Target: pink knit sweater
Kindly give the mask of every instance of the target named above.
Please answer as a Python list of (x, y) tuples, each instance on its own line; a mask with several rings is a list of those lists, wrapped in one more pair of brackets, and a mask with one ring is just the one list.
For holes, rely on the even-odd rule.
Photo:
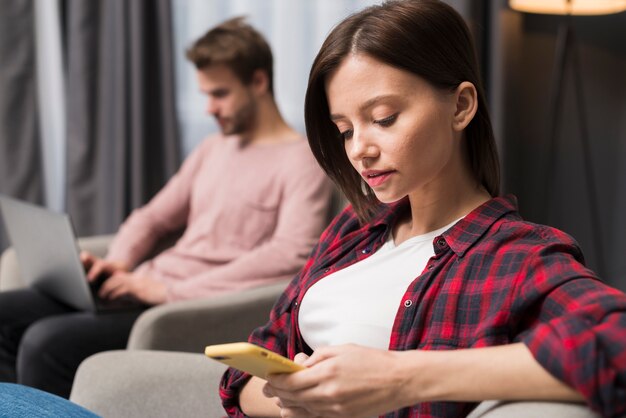
[[(134, 211), (121, 227), (110, 248), (107, 259), (122, 261), (135, 268), (136, 275), (146, 275), (167, 284), (169, 301), (206, 297), (290, 278), (302, 267), (308, 254), (325, 226), (332, 189), (331, 184), (315, 161), (305, 139), (287, 143), (242, 145), (240, 138), (217, 136), (206, 139), (187, 159), (179, 171), (147, 205)], [(174, 246), (155, 257), (140, 264), (164, 236), (184, 228), (184, 233)]]

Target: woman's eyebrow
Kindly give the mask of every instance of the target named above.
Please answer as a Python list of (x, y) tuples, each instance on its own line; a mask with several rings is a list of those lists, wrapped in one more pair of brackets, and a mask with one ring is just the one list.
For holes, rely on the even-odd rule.
[[(359, 111), (364, 111), (382, 101), (395, 97), (395, 95), (391, 94), (386, 94), (380, 95), (369, 99), (359, 106)], [(330, 118), (333, 122), (344, 117), (342, 114), (338, 114), (332, 113), (334, 114), (330, 114)]]

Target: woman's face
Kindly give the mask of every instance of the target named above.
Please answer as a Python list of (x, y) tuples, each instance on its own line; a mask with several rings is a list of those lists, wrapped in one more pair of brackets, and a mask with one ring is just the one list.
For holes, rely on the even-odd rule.
[(347, 155), (352, 165), (373, 190), (379, 200), (386, 203), (394, 202), (410, 194), (435, 192), (450, 185), (461, 148), (460, 134), (453, 124), (456, 108), (456, 97), (454, 92), (445, 92), (433, 87), (423, 79), (413, 74), (382, 63), (366, 55), (354, 54), (348, 56), (326, 81), (326, 89), (331, 117), (342, 135)]

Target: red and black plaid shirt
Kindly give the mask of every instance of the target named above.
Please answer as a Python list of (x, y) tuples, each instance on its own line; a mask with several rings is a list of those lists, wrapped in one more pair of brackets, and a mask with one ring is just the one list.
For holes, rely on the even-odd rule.
[[(502, 345), (517, 342), (525, 343), (542, 366), (554, 376), (582, 393), (591, 407), (607, 416), (616, 416), (626, 412), (626, 295), (600, 282), (592, 271), (584, 267), (584, 260), (578, 245), (570, 236), (556, 229), (523, 221), (517, 211), (515, 197), (493, 199), (476, 209), (433, 241), (435, 253), (420, 276), (413, 281), (402, 298), (393, 326), (389, 350), (445, 350)], [(361, 227), (353, 210), (348, 206), (325, 231), (304, 268), (294, 279), (274, 307), (268, 324), (254, 331), (249, 341), (291, 358), (299, 352), (311, 354), (298, 329), (298, 315), (300, 303), (307, 289), (320, 279), (367, 257), (383, 245), (397, 217), (407, 206), (407, 200), (391, 205), (382, 205), (373, 221)], [(384, 417), (461, 417), (467, 415), (476, 404), (459, 402), (431, 402), (389, 413)], [(230, 368), (224, 375), (220, 392), (227, 414), (236, 417), (244, 416), (238, 407), (238, 392), (250, 376)]]

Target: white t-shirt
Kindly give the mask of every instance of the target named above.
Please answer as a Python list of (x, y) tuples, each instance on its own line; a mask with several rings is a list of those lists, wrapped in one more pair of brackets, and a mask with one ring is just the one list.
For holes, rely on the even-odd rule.
[(388, 350), (393, 324), (402, 298), (408, 287), (423, 271), (429, 259), (434, 255), (433, 240), (455, 224), (458, 220), (442, 228), (411, 238), (396, 246), (391, 235), (385, 244), (375, 253), (363, 260), (330, 275), (319, 281), (308, 289), (302, 301), (298, 318), (300, 331), (307, 344), (314, 350), (318, 347), (351, 343)]

